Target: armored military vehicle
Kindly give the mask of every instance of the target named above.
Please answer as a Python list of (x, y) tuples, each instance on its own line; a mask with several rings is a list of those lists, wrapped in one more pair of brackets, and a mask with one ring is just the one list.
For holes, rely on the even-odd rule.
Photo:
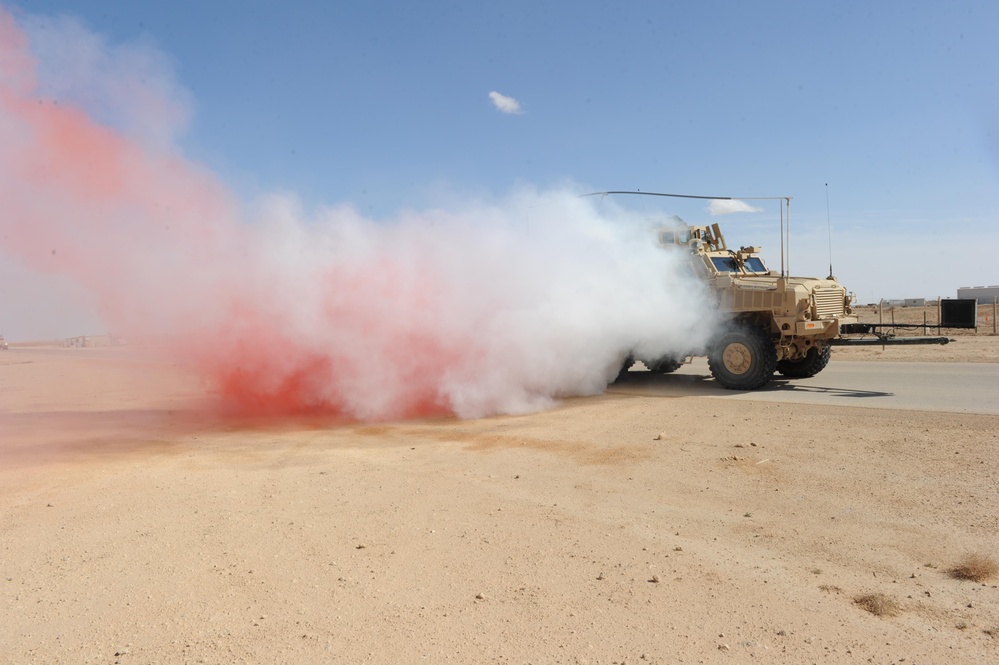
[[(692, 350), (690, 355), (707, 355), (711, 375), (727, 389), (757, 389), (770, 381), (775, 371), (792, 378), (811, 377), (824, 369), (830, 359), (831, 341), (839, 336), (843, 325), (857, 323), (850, 310), (851, 298), (846, 289), (833, 278), (789, 277), (770, 270), (765, 264), (758, 247), (729, 248), (717, 223), (707, 226), (689, 226), (677, 219), (676, 224), (658, 230), (658, 242), (664, 249), (680, 253), (695, 273), (709, 284), (718, 308), (730, 315), (724, 328), (707, 349)], [(651, 359), (639, 358), (652, 372), (670, 372), (680, 367), (682, 358), (662, 357)]]
[[(706, 348), (691, 349), (682, 357), (668, 356), (653, 358), (629, 356), (624, 363), (624, 372), (638, 359), (652, 372), (668, 373), (679, 369), (688, 356), (706, 355), (711, 375), (726, 389), (753, 390), (768, 384), (776, 372), (788, 378), (809, 378), (821, 372), (830, 361), (832, 346), (845, 344), (948, 343), (948, 338), (913, 338), (895, 339), (876, 330), (876, 326), (859, 323), (851, 309), (852, 296), (831, 274), (828, 278), (795, 277), (785, 274), (783, 263), (779, 272), (768, 269), (757, 246), (729, 248), (718, 224), (692, 226), (675, 216), (669, 224), (657, 230), (658, 244), (665, 250), (680, 254), (695, 274), (705, 281), (718, 309), (726, 315), (726, 323)], [(845, 339), (843, 334), (875, 334), (873, 339)], [(714, 197), (642, 193), (650, 195), (710, 199)]]

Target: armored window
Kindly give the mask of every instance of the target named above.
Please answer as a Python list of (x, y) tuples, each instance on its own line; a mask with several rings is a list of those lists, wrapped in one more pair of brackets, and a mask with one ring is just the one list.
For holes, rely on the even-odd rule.
[(716, 270), (723, 272), (729, 272), (736, 273), (740, 272), (738, 267), (733, 257), (711, 257), (711, 260)]
[[(716, 270), (723, 272), (739, 273), (741, 272), (734, 257), (711, 257), (711, 260)], [(767, 269), (759, 257), (747, 257), (744, 262), (745, 271), (749, 273), (768, 273)]]

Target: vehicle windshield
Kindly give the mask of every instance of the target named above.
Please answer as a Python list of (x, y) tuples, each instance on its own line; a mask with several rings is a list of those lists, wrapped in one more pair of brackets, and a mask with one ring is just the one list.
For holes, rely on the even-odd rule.
[[(718, 271), (722, 272), (741, 273), (734, 257), (711, 257), (712, 262)], [(744, 263), (745, 271), (749, 273), (768, 273), (767, 269), (759, 257), (752, 256), (746, 258)]]

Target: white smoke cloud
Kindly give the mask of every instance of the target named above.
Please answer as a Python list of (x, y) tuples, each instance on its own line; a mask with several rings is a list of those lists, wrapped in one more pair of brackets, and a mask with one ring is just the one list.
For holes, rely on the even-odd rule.
[(710, 215), (715, 216), (721, 216), (735, 213), (748, 212), (763, 212), (762, 208), (752, 206), (746, 202), (736, 199), (713, 199), (710, 203), (707, 209)]
[[(567, 190), (539, 192), (526, 187), (493, 204), (465, 203), (443, 210), (406, 213), (393, 223), (375, 223), (342, 206), (307, 218), (293, 198), (273, 197), (261, 213), (261, 233), (250, 288), (257, 304), (293, 343), (282, 351), (287, 357), (323, 357), (339, 370), (318, 380), (309, 399), (340, 405), (355, 417), (372, 421), (399, 415), (400, 406), (427, 399), (462, 417), (525, 412), (547, 407), (560, 397), (599, 394), (615, 375), (625, 354), (636, 351), (651, 358), (703, 347), (716, 318), (701, 283), (687, 277), (674, 256), (656, 247), (646, 226), (605, 204), (598, 213), (593, 202)], [(215, 348), (212, 353), (224, 358), (232, 350)]]
[(503, 113), (510, 114), (522, 114), (523, 112), (520, 102), (514, 98), (507, 96), (495, 91), (489, 92), (489, 97), (496, 109)]

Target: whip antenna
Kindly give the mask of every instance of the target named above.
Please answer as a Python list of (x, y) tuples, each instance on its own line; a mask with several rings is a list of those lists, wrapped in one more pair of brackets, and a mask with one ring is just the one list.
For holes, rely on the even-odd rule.
[(825, 188), (827, 208), (827, 222), (828, 240), (829, 262), (829, 279), (833, 280), (835, 279), (833, 271), (832, 250), (831, 233), (830, 209), (829, 202), (828, 183), (825, 183)]

